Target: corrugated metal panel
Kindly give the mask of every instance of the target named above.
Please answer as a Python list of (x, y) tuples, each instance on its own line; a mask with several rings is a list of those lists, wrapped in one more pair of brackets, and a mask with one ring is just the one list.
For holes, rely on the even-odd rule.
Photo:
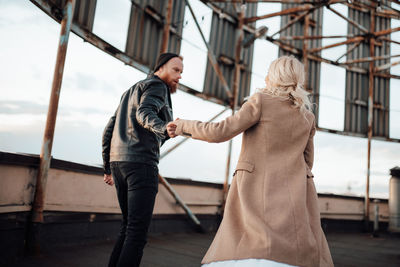
[[(374, 104), (377, 108), (374, 108), (373, 125), (373, 136), (389, 137), (389, 119), (390, 97), (390, 79), (386, 78), (379, 77), (375, 77), (374, 82)], [(376, 17), (376, 23), (375, 30), (378, 31), (391, 28), (390, 19), (380, 17)], [(390, 43), (385, 41), (381, 41), (382, 46), (375, 46), (375, 55), (391, 55), (390, 47)], [(390, 62), (390, 59), (376, 61), (376, 65), (380, 65), (385, 64)], [(390, 69), (385, 72), (389, 73)]]
[(77, 0), (76, 3), (75, 8), (74, 15), (73, 19), (74, 23), (78, 23), (80, 25), (85, 29), (89, 31), (92, 31), (93, 27), (95, 12), (97, 0)]
[[(73, 19), (73, 23), (80, 25), (83, 28), (89, 31), (92, 31), (93, 27), (95, 11), (97, 2), (97, 0), (76, 0), (74, 14)], [(61, 10), (65, 7), (66, 0), (49, 0), (50, 3), (54, 6), (55, 6)], [(62, 16), (62, 14), (59, 15)]]
[[(227, 20), (220, 18), (218, 14), (213, 13), (210, 37), (209, 42), (210, 48), (216, 57), (220, 68), (227, 83), (230, 89), (233, 90), (234, 75), (235, 65), (234, 66), (235, 59), (236, 33), (237, 25)], [(250, 91), (250, 86), (254, 45), (252, 45), (247, 48), (242, 48), (241, 58), (244, 67), (241, 71), (238, 98), (237, 104), (241, 103), (244, 97), (248, 96)], [(208, 95), (213, 96), (229, 104), (229, 99), (218, 77), (209, 61), (207, 63), (203, 92)], [(255, 16), (257, 12), (257, 4), (246, 4), (246, 17)], [(222, 6), (231, 7), (230, 12), (234, 11), (232, 5), (220, 3), (217, 5)], [(251, 34), (245, 31), (244, 39)], [(237, 17), (237, 13), (233, 12), (233, 16)], [(228, 60), (220, 60), (224, 58)], [(227, 63), (229, 61), (232, 63)]]
[(181, 46), (181, 42), (183, 29), (184, 22), (185, 8), (186, 6), (185, 1), (180, 1), (174, 0), (173, 3), (173, 10), (171, 18), (171, 27), (175, 29), (176, 33), (170, 35), (169, 42), (168, 50), (172, 52), (175, 52), (179, 54)]
[[(307, 89), (310, 91), (311, 97), (311, 101), (316, 104), (314, 110), (317, 126), (318, 124), (318, 111), (319, 103), (320, 81), (321, 63), (318, 61), (308, 60), (308, 71), (306, 75), (308, 75), (307, 79), (308, 83)], [(323, 8), (318, 8), (309, 14), (309, 16), (315, 26), (310, 26), (308, 30), (308, 36), (318, 36), (322, 35)], [(281, 36), (304, 36), (304, 20), (300, 20), (292, 25), (287, 29), (281, 32)], [(314, 48), (321, 47), (322, 43), (322, 39), (315, 39), (313, 40), (308, 40), (308, 48)], [(294, 40), (290, 41), (285, 41), (298, 49), (302, 50), (303, 46), (303, 40)], [(293, 17), (290, 15), (281, 16), (281, 28), (283, 28)], [(299, 6), (299, 4), (282, 4), (282, 10)], [(291, 54), (283, 49), (279, 49), (279, 56), (286, 55)], [(303, 60), (301, 56), (297, 56), (299, 60)], [(317, 53), (320, 55), (320, 52)]]
[[(368, 132), (368, 109), (369, 81), (368, 74), (362, 74), (349, 71), (346, 71), (346, 89), (345, 124), (344, 131), (362, 134), (366, 136)], [(389, 103), (390, 81), (388, 78), (374, 77), (374, 95), (373, 100), (374, 104), (373, 117), (373, 136), (389, 137)], [(369, 12), (363, 12), (349, 8), (349, 18), (355, 21), (369, 30), (371, 18)], [(350, 53), (347, 58), (349, 60), (366, 57), (370, 57), (369, 48), (369, 43), (364, 42)], [(375, 46), (375, 56), (387, 55), (390, 54), (390, 43), (381, 40), (381, 46)], [(390, 20), (385, 18), (376, 17), (375, 31), (377, 31), (390, 28)], [(359, 29), (348, 23), (348, 34), (364, 34)], [(368, 69), (369, 62), (353, 64), (355, 66)], [(390, 62), (390, 59), (376, 61), (378, 65)]]
[[(131, 13), (126, 48), (126, 53), (136, 61), (147, 66), (151, 69), (154, 67), (161, 48), (163, 28), (167, 10), (168, 1), (146, 0), (134, 0), (132, 3)], [(184, 1), (173, 1), (173, 10), (171, 20), (171, 26), (168, 50), (170, 52), (174, 52), (179, 54), (180, 50), (183, 25), (182, 21), (184, 16), (185, 6)]]

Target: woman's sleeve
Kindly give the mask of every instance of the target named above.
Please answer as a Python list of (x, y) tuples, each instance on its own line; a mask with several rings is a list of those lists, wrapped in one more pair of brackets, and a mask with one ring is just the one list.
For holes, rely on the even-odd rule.
[(179, 135), (187, 136), (204, 141), (217, 143), (226, 141), (241, 133), (255, 124), (260, 120), (262, 104), (261, 101), (261, 94), (258, 93), (249, 98), (249, 99), (241, 108), (238, 112), (222, 121), (217, 123), (186, 120), (178, 120), (174, 122), (177, 125), (176, 134)]

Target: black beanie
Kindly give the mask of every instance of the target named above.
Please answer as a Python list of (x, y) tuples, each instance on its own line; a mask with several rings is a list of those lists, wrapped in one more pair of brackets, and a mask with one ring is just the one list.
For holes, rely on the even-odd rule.
[(156, 67), (155, 65), (154, 72), (156, 72), (161, 67), (165, 64), (171, 59), (175, 57), (179, 57), (180, 56), (174, 53), (163, 53), (162, 55), (161, 53), (157, 60)]

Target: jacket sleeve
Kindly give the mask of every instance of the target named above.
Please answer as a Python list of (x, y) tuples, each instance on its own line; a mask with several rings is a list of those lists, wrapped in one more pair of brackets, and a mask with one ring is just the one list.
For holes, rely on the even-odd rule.
[(157, 115), (165, 104), (166, 88), (162, 85), (157, 83), (153, 83), (146, 88), (141, 96), (139, 105), (136, 112), (136, 118), (139, 124), (146, 129), (156, 134), (162, 139), (167, 139), (168, 135), (166, 129), (167, 122), (164, 121)]
[(114, 127), (115, 123), (115, 119), (116, 117), (115, 115), (111, 117), (104, 130), (102, 140), (102, 149), (103, 165), (104, 173), (107, 174), (111, 174), (110, 163), (110, 154), (111, 140)]
[(240, 110), (233, 115), (218, 123), (183, 120), (179, 120), (175, 121), (177, 127), (175, 131), (177, 135), (182, 135), (209, 142), (217, 143), (226, 141), (246, 130), (258, 122), (261, 116), (261, 94), (255, 94), (242, 106)]
[(314, 158), (314, 137), (316, 129), (315, 124), (315, 118), (313, 117), (312, 125), (309, 136), (307, 144), (303, 153), (304, 154), (304, 158), (307, 165), (307, 176), (311, 178), (314, 177), (314, 176), (311, 171), (313, 166)]

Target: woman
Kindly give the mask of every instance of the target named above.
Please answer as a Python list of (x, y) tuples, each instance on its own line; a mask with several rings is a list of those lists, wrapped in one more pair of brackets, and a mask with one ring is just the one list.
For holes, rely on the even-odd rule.
[(313, 164), (313, 139), (315, 132), (315, 118), (311, 111), (311, 104), (303, 87), (305, 77), (303, 65), (293, 57), (283, 56), (274, 61), (270, 66), (266, 80), (266, 87), (251, 97), (236, 114), (218, 123), (206, 123), (197, 121), (177, 120), (168, 124), (168, 131), (210, 142), (224, 142), (243, 132), (242, 148), (228, 195), (223, 219), (214, 239), (202, 262), (206, 267), (230, 266), (333, 266), (328, 245), (321, 227), (317, 196), (311, 171)]

